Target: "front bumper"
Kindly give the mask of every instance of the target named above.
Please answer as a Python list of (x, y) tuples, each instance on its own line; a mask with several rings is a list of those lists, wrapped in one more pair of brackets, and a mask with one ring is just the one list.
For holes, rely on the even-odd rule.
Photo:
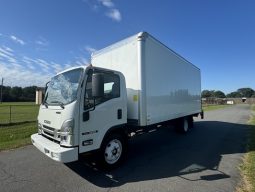
[(31, 137), (32, 144), (43, 153), (52, 159), (60, 162), (66, 163), (78, 160), (78, 147), (68, 148), (62, 147), (58, 144), (51, 141), (41, 135), (37, 134), (32, 134)]

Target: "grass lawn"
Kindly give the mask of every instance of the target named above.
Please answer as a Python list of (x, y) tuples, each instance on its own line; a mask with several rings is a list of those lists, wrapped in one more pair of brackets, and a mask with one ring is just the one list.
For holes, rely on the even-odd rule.
[(215, 110), (227, 107), (232, 106), (230, 105), (207, 105), (209, 106), (204, 106), (202, 107), (204, 111), (208, 111)]
[(36, 105), (35, 102), (2, 102), (4, 103), (0, 103), (0, 106), (4, 106), (9, 105), (7, 106), (12, 105)]
[(34, 102), (7, 102), (9, 103), (4, 103), (0, 104), (0, 125), (7, 124), (11, 123), (24, 122), (36, 121), (37, 115), (38, 115), (39, 105), (35, 105)]
[(251, 126), (249, 131), (247, 147), (247, 152), (245, 155), (243, 163), (241, 166), (242, 183), (240, 185), (237, 190), (239, 192), (255, 192), (255, 105), (253, 105), (252, 108), (252, 116), (249, 122), (249, 123)]
[(0, 151), (15, 148), (26, 145), (31, 143), (30, 137), (33, 133), (37, 132), (37, 128), (36, 121), (39, 108), (40, 107), (33, 102), (7, 102), (5, 103), (1, 103), (0, 106)]
[(24, 123), (16, 125), (4, 126), (0, 126), (0, 151), (19, 147), (26, 145), (31, 143), (30, 137), (33, 133), (37, 132), (37, 127), (36, 122)]

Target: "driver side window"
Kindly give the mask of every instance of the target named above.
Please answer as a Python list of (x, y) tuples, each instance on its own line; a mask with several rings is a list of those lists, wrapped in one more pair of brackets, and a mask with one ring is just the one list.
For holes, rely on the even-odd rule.
[[(120, 81), (119, 76), (113, 73), (99, 72), (103, 74), (104, 78), (104, 96), (101, 98), (96, 98), (95, 101), (95, 106), (112, 99), (115, 98), (120, 97)], [(91, 69), (88, 73), (87, 81), (86, 86), (84, 101), (84, 110), (87, 110), (94, 107), (94, 99), (92, 96), (92, 76), (93, 72)]]

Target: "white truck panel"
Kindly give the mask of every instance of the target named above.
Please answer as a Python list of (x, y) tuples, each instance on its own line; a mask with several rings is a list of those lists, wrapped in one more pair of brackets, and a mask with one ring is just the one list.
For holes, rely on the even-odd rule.
[(147, 33), (141, 33), (116, 43), (108, 47), (93, 53), (91, 61), (94, 66), (106, 68), (119, 71), (123, 73), (126, 79), (128, 103), (128, 119), (132, 119), (137, 120), (139, 126), (145, 126), (201, 112), (201, 83), (200, 70), (189, 62), (161, 43)]
[(148, 36), (145, 42), (145, 55), (144, 55), (146, 82), (146, 89), (147, 125), (154, 124), (160, 122), (201, 112), (201, 102), (200, 95), (201, 91), (200, 84), (200, 70), (152, 37)]
[(135, 35), (106, 48), (96, 52), (96, 56), (92, 55), (91, 61), (94, 66), (111, 69), (122, 72), (124, 74), (126, 81), (127, 94), (128, 102), (127, 107), (128, 105), (128, 111), (127, 115), (128, 119), (138, 119), (138, 90), (141, 90), (138, 83), (139, 81), (138, 68), (137, 35)]

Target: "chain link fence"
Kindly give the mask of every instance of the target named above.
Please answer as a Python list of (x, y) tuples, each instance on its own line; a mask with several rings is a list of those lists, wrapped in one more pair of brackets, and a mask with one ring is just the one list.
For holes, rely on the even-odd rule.
[(39, 107), (38, 105), (0, 105), (0, 125), (6, 125), (10, 124), (28, 122), (32, 122), (37, 120), (37, 118)]

